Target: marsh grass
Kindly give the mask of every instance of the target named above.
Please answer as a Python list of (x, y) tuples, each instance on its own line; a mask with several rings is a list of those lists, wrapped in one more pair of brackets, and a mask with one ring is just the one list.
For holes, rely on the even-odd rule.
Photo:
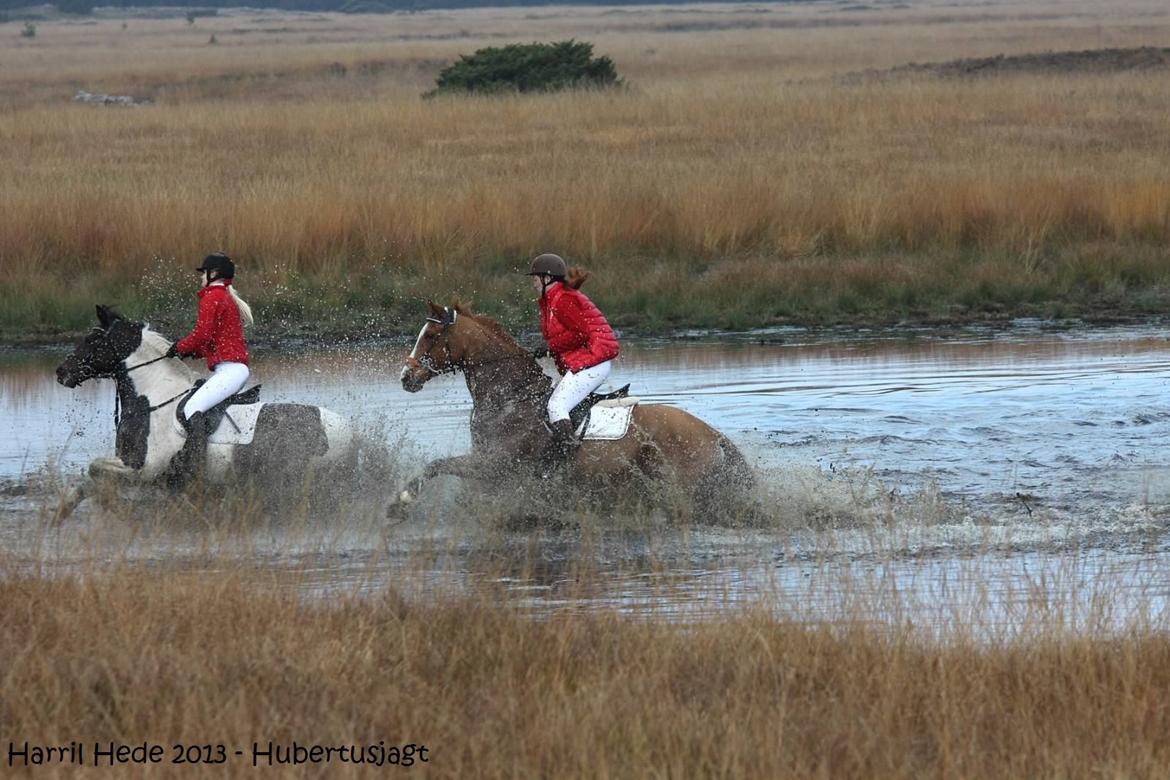
[[(7, 660), (0, 688), (0, 721), (8, 738), (46, 744), (88, 741), (227, 742), (250, 752), (252, 742), (427, 744), (431, 756), (424, 773), (444, 777), (652, 776), (805, 777), (1157, 776), (1167, 762), (1165, 689), (1170, 682), (1170, 643), (1161, 631), (1140, 628), (1101, 636), (1040, 624), (1026, 642), (1001, 644), (958, 635), (945, 643), (922, 641), (905, 625), (815, 624), (778, 620), (764, 607), (741, 609), (709, 622), (687, 624), (565, 609), (538, 621), (502, 604), (493, 589), (422, 602), (404, 598), (392, 586), (365, 597), (304, 598), (296, 571), (272, 574), (231, 567), (209, 574), (116, 567), (75, 577), (7, 576), (0, 583), (0, 655)], [(234, 777), (255, 771), (246, 758), (215, 773)], [(329, 774), (358, 774), (354, 767), (332, 767)]]
[[(402, 329), (403, 301), (458, 292), (512, 323), (530, 318), (526, 290), (513, 274), (530, 254), (551, 248), (596, 268), (592, 293), (618, 321), (651, 329), (696, 326), (744, 327), (782, 321), (843, 321), (1155, 310), (1166, 302), (1170, 200), (1166, 80), (1160, 72), (1026, 74), (984, 79), (902, 79), (844, 82), (843, 73), (962, 56), (1154, 43), (1165, 28), (1143, 0), (1129, 0), (1086, 28), (1082, 4), (1031, 3), (1032, 15), (998, 7), (982, 15), (916, 3), (909, 9), (866, 13), (790, 7), (656, 10), (635, 18), (586, 9), (546, 14), (469, 12), (392, 17), (295, 19), (283, 33), (235, 18), (201, 20), (197, 31), (156, 20), (127, 35), (111, 23), (45, 29), (36, 41), (0, 55), (0, 91), (16, 109), (0, 115), (0, 260), (7, 270), (2, 327), (74, 328), (85, 318), (75, 311), (98, 296), (126, 298), (143, 313), (167, 307), (160, 267), (184, 264), (213, 248), (226, 248), (242, 263), (241, 283), (270, 320), (327, 328)], [(417, 95), (442, 64), (476, 44), (574, 30), (592, 29), (597, 52), (612, 53), (637, 88), (612, 96), (593, 93), (422, 101)], [(158, 104), (124, 111), (61, 104), (87, 75), (109, 92), (148, 92)], [(247, 27), (210, 59), (203, 44), (209, 29), (226, 38)]]
[[(777, 527), (729, 529), (580, 517), (575, 526), (544, 529), (499, 527), (463, 499), (453, 500), (469, 524), (441, 511), (394, 529), (341, 503), (321, 511), (304, 504), (276, 519), (246, 497), (154, 504), (150, 517), (104, 512), (72, 527), (36, 530), (47, 542), (0, 556), (0, 723), (7, 739), (38, 744), (98, 741), (231, 744), (246, 755), (204, 773), (235, 777), (253, 772), (251, 743), (427, 744), (425, 774), (446, 777), (652, 776), (805, 777), (1157, 776), (1166, 763), (1170, 658), (1158, 573), (1135, 605), (1125, 580), (1087, 581), (1075, 555), (1051, 574), (1043, 567), (1005, 581), (993, 552), (979, 552), (937, 574), (931, 557), (907, 557), (895, 531), (953, 520), (934, 492), (898, 499), (868, 474), (795, 474), (791, 469), (771, 475)], [(366, 462), (372, 491), (406, 475), (401, 447), (374, 447)], [(821, 536), (806, 550), (787, 548), (802, 529)], [(855, 531), (868, 539), (865, 553), (842, 540)], [(73, 767), (40, 768), (36, 775), (74, 776)], [(361, 768), (332, 766), (329, 775), (356, 776)], [(168, 765), (159, 774), (191, 773)]]

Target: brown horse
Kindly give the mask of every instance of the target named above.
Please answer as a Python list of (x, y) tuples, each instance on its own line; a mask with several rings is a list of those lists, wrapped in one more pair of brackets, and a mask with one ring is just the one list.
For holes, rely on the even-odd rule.
[[(472, 452), (467, 455), (438, 459), (427, 464), (423, 474), (399, 498), (400, 503), (413, 501), (423, 481), (441, 474), (498, 482), (507, 478), (534, 479), (539, 454), (551, 434), (545, 424), (552, 383), (530, 352), (519, 345), (498, 323), (459, 304), (447, 309), (428, 302), (430, 313), (400, 374), (403, 388), (416, 393), (434, 376), (461, 370), (473, 401), (471, 421)], [(562, 479), (575, 495), (602, 498), (647, 485), (661, 486), (664, 482), (682, 489), (697, 513), (719, 511), (744, 498), (755, 480), (751, 470), (736, 446), (723, 435), (689, 413), (668, 405), (638, 404), (634, 409), (628, 434), (617, 440), (585, 440), (577, 449), (574, 461), (562, 469)]]

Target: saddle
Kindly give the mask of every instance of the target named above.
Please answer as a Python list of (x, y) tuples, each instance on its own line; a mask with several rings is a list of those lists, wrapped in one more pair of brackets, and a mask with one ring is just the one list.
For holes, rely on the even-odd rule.
[[(239, 432), (239, 428), (227, 412), (228, 406), (254, 404), (259, 402), (261, 385), (258, 384), (248, 389), (230, 396), (217, 404), (205, 413), (209, 431), (215, 431), (225, 416)], [(190, 392), (176, 405), (176, 418), (184, 431), (189, 431), (188, 419), (184, 412), (187, 403), (195, 392), (204, 384), (205, 380), (201, 379), (196, 381)]]
[(585, 428), (584, 423), (588, 420), (592, 407), (598, 403), (604, 401), (625, 398), (629, 396), (630, 385), (626, 384), (622, 387), (609, 393), (591, 393), (570, 410), (570, 419), (574, 431), (582, 432)]

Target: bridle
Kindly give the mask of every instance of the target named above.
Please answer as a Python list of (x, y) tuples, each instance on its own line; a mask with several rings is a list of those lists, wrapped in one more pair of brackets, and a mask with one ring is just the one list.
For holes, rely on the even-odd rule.
[[(459, 314), (456, 310), (445, 307), (443, 318), (427, 317), (426, 321), (440, 326), (439, 333), (434, 336), (432, 345), (422, 357), (408, 356), (405, 362), (408, 367), (420, 366), (430, 372), (431, 376), (436, 376), (457, 371), (460, 367), (451, 357), (449, 342), (448, 330), (456, 321)], [(446, 354), (447, 364), (444, 369), (436, 369), (430, 353), (439, 343), (439, 337), (444, 337), (442, 344)]]
[[(427, 317), (426, 322), (434, 323), (440, 326), (440, 332), (434, 335), (432, 345), (425, 354), (420, 357), (408, 356), (404, 364), (410, 368), (420, 366), (429, 372), (432, 377), (455, 372), (478, 366), (486, 366), (497, 363), (520, 359), (525, 360), (529, 359), (528, 353), (507, 355), (490, 360), (480, 361), (470, 364), (465, 359), (453, 360), (450, 351), (448, 329), (455, 324), (458, 317), (458, 311), (448, 307), (444, 307), (444, 313), (442, 318), (434, 317)], [(441, 344), (445, 351), (447, 365), (442, 369), (436, 369), (430, 352), (438, 346), (440, 337), (445, 337)]]
[[(119, 365), (110, 375), (96, 374), (84, 378), (78, 381), (78, 386), (89, 379), (114, 378), (116, 380), (122, 376), (140, 368), (153, 364), (168, 358), (169, 357), (166, 353), (156, 358), (144, 361), (132, 366)], [(91, 334), (106, 334), (107, 330), (97, 327), (91, 328)]]
[[(131, 366), (119, 365), (108, 377), (115, 379), (116, 384), (120, 385), (123, 379), (128, 379), (131, 372), (169, 358), (168, 354), (163, 355)], [(193, 392), (194, 388), (187, 388), (178, 394), (158, 404), (147, 407), (145, 413), (150, 414), (169, 405)], [(119, 426), (122, 418), (121, 409), (121, 393), (116, 390), (115, 397), (114, 414), (115, 430)], [(90, 378), (99, 379), (106, 375), (96, 374), (78, 382), (78, 386)], [(106, 330), (96, 327), (90, 332), (106, 334)], [(134, 411), (133, 416), (141, 415), (142, 411)], [(131, 416), (129, 412), (126, 416)]]

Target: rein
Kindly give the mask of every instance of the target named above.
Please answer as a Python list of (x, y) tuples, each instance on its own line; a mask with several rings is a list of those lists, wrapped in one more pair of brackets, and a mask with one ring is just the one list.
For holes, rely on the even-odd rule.
[(136, 365), (122, 368), (123, 372), (128, 373), (139, 368), (144, 367), (168, 358), (167, 353), (157, 358), (145, 361)]

